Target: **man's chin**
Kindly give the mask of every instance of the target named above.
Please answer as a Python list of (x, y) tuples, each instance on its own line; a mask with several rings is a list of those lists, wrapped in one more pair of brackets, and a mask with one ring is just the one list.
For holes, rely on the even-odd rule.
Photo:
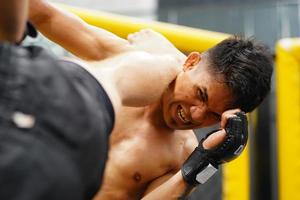
[(171, 121), (165, 121), (166, 126), (171, 129), (178, 130), (179, 128), (177, 124), (173, 121), (169, 122)]

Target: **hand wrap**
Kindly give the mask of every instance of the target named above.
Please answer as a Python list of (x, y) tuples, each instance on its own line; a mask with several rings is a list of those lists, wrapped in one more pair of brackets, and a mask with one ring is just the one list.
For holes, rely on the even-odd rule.
[(202, 184), (206, 182), (217, 170), (219, 165), (225, 162), (228, 162), (236, 158), (243, 150), (247, 142), (248, 136), (248, 126), (247, 119), (246, 115), (242, 112), (238, 112), (236, 117), (229, 118), (225, 128), (226, 134), (224, 141), (217, 147), (213, 149), (203, 149), (203, 142), (208, 136), (216, 131), (216, 130), (209, 133), (199, 143), (199, 144), (184, 163), (181, 169), (183, 177), (186, 182), (191, 185)]

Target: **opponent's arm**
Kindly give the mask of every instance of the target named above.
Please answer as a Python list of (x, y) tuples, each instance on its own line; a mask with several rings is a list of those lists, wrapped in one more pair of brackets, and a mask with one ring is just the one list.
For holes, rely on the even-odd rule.
[(128, 41), (120, 38), (117, 36), (109, 32), (102, 29), (91, 26), (86, 23), (77, 16), (71, 13), (61, 9), (54, 5), (44, 0), (30, 0), (29, 18), (38, 30), (51, 40), (60, 45), (75, 55), (86, 60), (100, 60), (125, 51), (131, 50), (132, 48)]
[(0, 2), (0, 41), (7, 41), (15, 43), (20, 41), (22, 39), (25, 27), (25, 23), (27, 19), (28, 7), (28, 0), (5, 0)]
[(166, 182), (151, 192), (142, 199), (147, 200), (162, 198), (160, 199), (184, 199), (195, 186), (205, 183), (214, 173), (218, 169), (218, 165), (222, 164), (222, 163), (231, 161), (239, 155), (246, 145), (248, 133), (247, 130), (247, 119), (244, 113), (240, 112), (235, 114), (236, 116), (229, 118), (225, 128), (226, 133), (224, 141), (219, 145), (215, 148), (210, 149), (204, 148), (204, 142), (208, 140), (212, 135), (217, 134), (223, 135), (222, 134), (223, 129), (217, 132), (209, 133), (205, 138), (201, 140), (198, 146), (192, 153), (185, 162), (182, 167), (180, 171)]

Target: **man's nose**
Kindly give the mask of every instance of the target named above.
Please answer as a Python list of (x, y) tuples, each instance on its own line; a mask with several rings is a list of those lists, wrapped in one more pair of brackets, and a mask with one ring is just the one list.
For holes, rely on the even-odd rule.
[(191, 117), (193, 121), (200, 122), (205, 118), (207, 107), (204, 105), (200, 105), (202, 106), (191, 106), (190, 109)]

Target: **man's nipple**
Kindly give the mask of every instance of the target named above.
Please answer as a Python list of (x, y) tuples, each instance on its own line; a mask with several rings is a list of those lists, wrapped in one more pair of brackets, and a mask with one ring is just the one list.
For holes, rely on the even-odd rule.
[(135, 172), (133, 176), (133, 180), (136, 182), (140, 182), (142, 178), (141, 174), (139, 172)]

